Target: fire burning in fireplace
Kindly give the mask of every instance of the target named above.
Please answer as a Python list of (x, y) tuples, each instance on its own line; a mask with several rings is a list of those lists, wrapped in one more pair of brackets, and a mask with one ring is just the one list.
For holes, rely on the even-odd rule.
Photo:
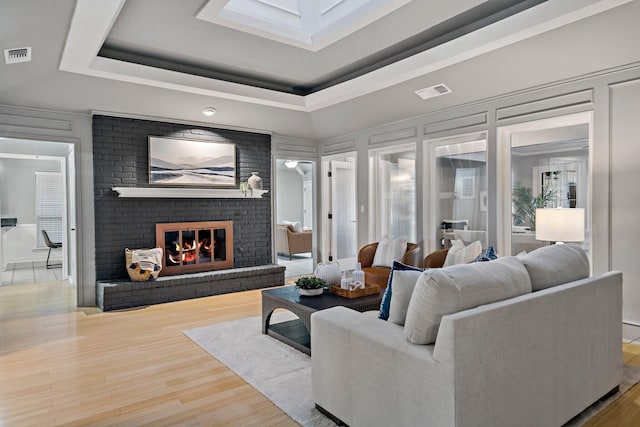
[(203, 271), (221, 268), (229, 268), (233, 266), (233, 227), (231, 221), (216, 221), (212, 222), (156, 224), (156, 246), (163, 248), (165, 253), (162, 274), (175, 274), (194, 271)]
[(183, 247), (181, 247), (179, 243), (175, 243), (174, 250), (168, 253), (167, 256), (170, 262), (174, 265), (180, 265), (182, 259), (182, 263), (195, 263), (198, 258), (207, 259), (211, 259), (212, 248), (215, 243), (212, 245), (211, 241), (207, 238), (203, 238), (195, 245), (193, 240), (183, 241)]

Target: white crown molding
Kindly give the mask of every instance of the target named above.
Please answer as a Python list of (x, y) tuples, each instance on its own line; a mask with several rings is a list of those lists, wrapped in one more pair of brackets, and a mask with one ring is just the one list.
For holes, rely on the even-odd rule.
[(104, 58), (96, 56), (126, 0), (78, 0), (76, 6), (60, 64), (60, 70), (209, 96), (299, 111), (311, 112), (386, 88), (444, 68), (594, 15), (627, 3), (634, 0), (550, 0), (513, 16), (413, 56), (347, 81), (306, 96), (300, 96), (259, 88)]

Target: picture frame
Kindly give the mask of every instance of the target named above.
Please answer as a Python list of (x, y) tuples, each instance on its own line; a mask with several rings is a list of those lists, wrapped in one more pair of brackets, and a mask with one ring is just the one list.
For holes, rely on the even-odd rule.
[(236, 148), (234, 143), (204, 141), (154, 136), (148, 136), (148, 169), (149, 185), (170, 186), (225, 187), (234, 187), (236, 183)]

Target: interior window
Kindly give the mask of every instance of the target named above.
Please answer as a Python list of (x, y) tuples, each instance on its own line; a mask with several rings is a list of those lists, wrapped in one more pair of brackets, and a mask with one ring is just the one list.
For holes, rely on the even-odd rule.
[(435, 241), (430, 250), (450, 247), (453, 241), (460, 240), (467, 244), (479, 240), (484, 248), (488, 247), (487, 230), (487, 207), (488, 209), (486, 138), (485, 133), (478, 134), (428, 141), (433, 145), (432, 182), (432, 217), (431, 234)]
[(370, 199), (374, 208), (370, 212), (373, 240), (379, 240), (383, 237), (393, 238), (400, 237), (406, 237), (408, 242), (416, 242), (417, 235), (416, 218), (415, 143), (406, 145), (379, 150), (370, 150)]
[[(498, 163), (503, 172), (502, 183), (502, 192), (505, 202), (502, 208), (504, 223), (501, 242), (503, 252), (514, 255), (534, 250), (539, 247), (561, 241), (579, 244), (588, 254), (590, 238), (588, 225), (590, 221), (589, 194), (590, 119), (587, 114), (582, 113), (498, 128), (500, 148)], [(558, 209), (576, 209), (571, 212), (559, 212)], [(539, 209), (555, 209), (550, 211), (539, 214)], [(546, 230), (549, 225), (554, 226), (551, 234)]]

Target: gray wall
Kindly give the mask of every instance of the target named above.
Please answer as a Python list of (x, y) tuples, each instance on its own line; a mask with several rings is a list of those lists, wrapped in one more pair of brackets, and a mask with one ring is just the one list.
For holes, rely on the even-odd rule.
[(611, 236), (612, 248), (610, 260), (612, 269), (623, 271), (624, 276), (623, 293), (623, 319), (636, 327), (626, 327), (626, 335), (635, 338), (640, 335), (640, 266), (637, 247), (640, 240), (640, 226), (639, 222), (640, 200), (640, 77), (636, 79), (613, 85), (610, 92), (611, 112), (612, 175), (611, 180)]
[[(366, 207), (365, 213), (360, 212), (358, 238), (360, 247), (369, 241), (369, 218), (367, 213), (372, 204), (368, 201), (369, 150), (406, 143), (417, 142), (416, 166), (418, 218), (418, 235), (423, 237), (419, 243), (427, 253), (433, 248), (427, 246), (429, 241), (436, 241), (430, 228), (430, 189), (428, 183), (430, 146), (423, 145), (425, 140), (484, 131), (488, 132), (488, 244), (496, 244), (499, 227), (502, 223), (499, 213), (497, 188), (500, 166), (497, 162), (498, 154), (498, 130), (504, 126), (581, 112), (593, 112), (593, 149), (591, 153), (592, 249), (590, 254), (594, 273), (609, 271), (614, 267), (625, 272), (625, 289), (636, 287), (634, 278), (640, 276), (637, 266), (631, 259), (614, 257), (617, 261), (612, 264), (612, 246), (619, 252), (632, 253), (637, 244), (636, 232), (620, 232), (611, 234), (612, 215), (629, 230), (640, 230), (627, 215), (640, 211), (640, 197), (626, 197), (621, 195), (612, 204), (610, 188), (610, 173), (628, 186), (638, 182), (638, 176), (630, 175), (633, 179), (626, 179), (632, 167), (636, 170), (640, 160), (640, 145), (637, 140), (638, 130), (632, 128), (637, 125), (640, 112), (637, 87), (640, 76), (640, 63), (627, 67), (599, 72), (532, 88), (523, 88), (519, 91), (438, 112), (322, 140), (319, 147), (320, 156), (358, 151), (358, 204)], [(640, 293), (633, 293), (633, 300), (625, 300), (625, 313), (634, 313), (635, 322), (640, 323)], [(610, 159), (611, 148), (619, 148), (619, 155)], [(611, 122), (612, 106), (616, 108), (615, 123)], [(613, 124), (625, 131), (615, 132)]]
[(12, 153), (38, 154), (38, 141), (71, 144), (74, 148), (73, 156), (66, 152), (67, 161), (74, 173), (75, 181), (69, 179), (69, 192), (76, 195), (76, 206), (69, 205), (75, 212), (75, 223), (70, 223), (67, 232), (67, 241), (77, 243), (68, 245), (66, 249), (69, 257), (72, 261), (70, 274), (73, 284), (77, 286), (77, 305), (82, 306), (95, 306), (95, 279), (93, 217), (93, 186), (91, 121), (89, 115), (4, 105), (0, 105), (0, 136), (18, 143)]
[(296, 171), (292, 169), (279, 169), (277, 172), (276, 191), (279, 196), (277, 199), (277, 222), (280, 223), (284, 220), (294, 222), (298, 222), (303, 223), (303, 182), (304, 178)]
[(53, 160), (23, 159), (14, 159), (0, 158), (0, 190), (2, 217), (17, 217), (18, 223), (27, 224), (36, 224), (36, 216), (35, 172), (60, 172), (60, 162)]
[(270, 190), (271, 165), (270, 160), (271, 144), (269, 135), (152, 121), (102, 116), (95, 115), (93, 119), (93, 137), (95, 200), (96, 280), (124, 279), (128, 277), (124, 262), (124, 248), (155, 247), (155, 223), (230, 220), (234, 223), (234, 266), (241, 267), (263, 265), (272, 263), (271, 240), (271, 206), (270, 193), (265, 193), (262, 198), (219, 199), (120, 198), (111, 188), (116, 186), (148, 187), (148, 136), (164, 136), (205, 141), (231, 142), (236, 144), (237, 183), (248, 178), (252, 171), (257, 171), (263, 179), (263, 189)]

